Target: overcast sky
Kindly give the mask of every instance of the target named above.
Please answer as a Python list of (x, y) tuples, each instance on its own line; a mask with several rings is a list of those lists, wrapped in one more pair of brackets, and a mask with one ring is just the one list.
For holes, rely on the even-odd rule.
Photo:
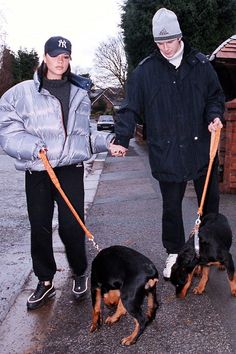
[(56, 35), (60, 35), (69, 39), (72, 43), (72, 66), (78, 66), (85, 70), (93, 66), (94, 53), (99, 44), (110, 37), (117, 36), (119, 31), (120, 17), (120, 5), (123, 4), (123, 0), (41, 0), (37, 1), (33, 0), (0, 0), (0, 10), (4, 20), (2, 25), (7, 34), (6, 43), (15, 53), (19, 48), (35, 49), (41, 60), (45, 41), (50, 37)]

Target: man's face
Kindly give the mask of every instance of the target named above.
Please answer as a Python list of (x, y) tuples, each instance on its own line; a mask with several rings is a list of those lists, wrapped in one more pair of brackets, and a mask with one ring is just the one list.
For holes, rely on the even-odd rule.
[(177, 38), (172, 40), (162, 41), (156, 42), (157, 46), (162, 54), (166, 57), (168, 58), (172, 58), (180, 48), (180, 46), (181, 38)]

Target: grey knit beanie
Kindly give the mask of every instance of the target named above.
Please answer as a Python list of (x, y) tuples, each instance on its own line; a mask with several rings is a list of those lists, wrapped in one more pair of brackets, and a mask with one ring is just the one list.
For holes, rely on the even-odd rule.
[(158, 41), (176, 39), (174, 38), (179, 38), (183, 35), (182, 34), (176, 14), (172, 11), (165, 8), (160, 8), (155, 14), (152, 20), (153, 32), (154, 41), (156, 42)]

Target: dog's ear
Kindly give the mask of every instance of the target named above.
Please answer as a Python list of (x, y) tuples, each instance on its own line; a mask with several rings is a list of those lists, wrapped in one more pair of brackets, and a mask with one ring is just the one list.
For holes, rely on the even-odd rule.
[(187, 271), (185, 272), (189, 273), (193, 270), (196, 265), (198, 261), (196, 255), (194, 248), (191, 252), (185, 252), (182, 254), (178, 256), (176, 264), (181, 265), (182, 272), (183, 271)]
[(195, 251), (192, 247), (185, 250), (183, 251), (185, 252), (180, 253), (177, 258), (176, 263), (180, 264), (185, 267), (189, 266), (189, 264), (191, 264), (195, 257)]

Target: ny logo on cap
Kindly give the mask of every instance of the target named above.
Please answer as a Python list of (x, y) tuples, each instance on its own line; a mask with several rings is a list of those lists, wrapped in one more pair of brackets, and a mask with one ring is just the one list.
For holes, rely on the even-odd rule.
[(66, 41), (67, 40), (63, 40), (62, 39), (58, 40), (58, 47), (65, 48), (67, 48)]
[(170, 33), (164, 28), (160, 31), (159, 35), (166, 35)]

